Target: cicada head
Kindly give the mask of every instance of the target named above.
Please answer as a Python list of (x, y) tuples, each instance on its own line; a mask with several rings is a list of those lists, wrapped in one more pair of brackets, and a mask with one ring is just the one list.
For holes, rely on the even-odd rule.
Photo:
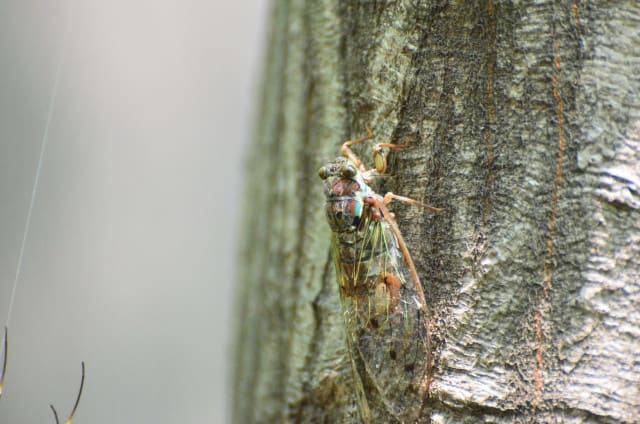
[(324, 189), (327, 199), (345, 196), (354, 196), (366, 189), (366, 184), (361, 173), (355, 165), (348, 158), (340, 157), (329, 162), (318, 170), (319, 177), (324, 180)]

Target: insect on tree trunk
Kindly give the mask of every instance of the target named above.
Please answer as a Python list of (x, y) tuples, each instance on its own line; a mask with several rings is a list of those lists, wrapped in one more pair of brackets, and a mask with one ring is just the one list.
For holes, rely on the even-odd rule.
[[(410, 205), (390, 205), (420, 275), (432, 321), (433, 379), (419, 416), (419, 422), (640, 422), (640, 63), (640, 7), (636, 2), (572, 1), (509, 2), (505, 1), (289, 1), (275, 2), (261, 106), (252, 149), (237, 304), (233, 413), (234, 422), (362, 422), (334, 267), (330, 252), (331, 231), (325, 219), (323, 188), (316, 169), (339, 154), (342, 141), (365, 136), (370, 125), (378, 142), (401, 143), (413, 133), (409, 149), (391, 152), (388, 174), (374, 189), (379, 193), (391, 191), (446, 210), (436, 215)], [(371, 411), (372, 422), (394, 421), (383, 409)], [(357, 155), (369, 160), (367, 145)]]

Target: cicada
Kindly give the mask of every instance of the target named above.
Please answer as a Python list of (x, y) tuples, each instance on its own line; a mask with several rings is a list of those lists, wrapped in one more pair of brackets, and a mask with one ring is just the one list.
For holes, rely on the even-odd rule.
[(324, 181), (324, 191), (326, 198), (326, 215), (332, 231), (332, 248), (347, 332), (347, 340), (356, 387), (360, 413), (364, 422), (414, 422), (418, 419), (424, 403), (428, 396), (432, 367), (429, 311), (416, 269), (393, 215), (386, 206), (394, 199), (420, 206), (432, 211), (442, 211), (411, 199), (391, 193), (381, 196), (370, 187), (371, 182), (383, 175), (387, 167), (386, 154), (389, 149), (403, 149), (408, 145), (378, 144), (373, 147), (375, 167), (368, 170), (350, 147), (373, 139), (371, 132), (367, 137), (345, 142), (342, 146), (342, 155), (320, 168), (319, 175)]

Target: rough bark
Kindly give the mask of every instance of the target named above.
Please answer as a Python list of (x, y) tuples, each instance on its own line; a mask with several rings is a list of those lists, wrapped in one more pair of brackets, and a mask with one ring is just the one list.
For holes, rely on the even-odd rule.
[(338, 153), (341, 141), (364, 135), (370, 125), (379, 140), (396, 142), (408, 133), (418, 134), (407, 151), (392, 153), (391, 174), (376, 191), (392, 191), (447, 210), (437, 216), (402, 204), (393, 207), (423, 283), (434, 320), (434, 380), (422, 413), (423, 422), (640, 422), (640, 7), (636, 2), (572, 1), (316, 1), (288, 0), (275, 3), (261, 110), (252, 150), (238, 298), (233, 410), (235, 422), (359, 422), (337, 287), (330, 257), (330, 232), (324, 216), (322, 188), (315, 170)]

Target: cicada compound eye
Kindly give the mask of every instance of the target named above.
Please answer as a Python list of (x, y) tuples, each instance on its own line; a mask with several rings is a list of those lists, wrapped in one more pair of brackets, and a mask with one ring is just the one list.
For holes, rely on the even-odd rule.
[(320, 178), (324, 180), (325, 179), (328, 177), (326, 166), (323, 166), (318, 170), (318, 174)]
[(355, 177), (357, 173), (357, 169), (354, 165), (349, 163), (349, 164), (344, 165), (341, 169), (340, 173), (343, 178), (351, 178)]

